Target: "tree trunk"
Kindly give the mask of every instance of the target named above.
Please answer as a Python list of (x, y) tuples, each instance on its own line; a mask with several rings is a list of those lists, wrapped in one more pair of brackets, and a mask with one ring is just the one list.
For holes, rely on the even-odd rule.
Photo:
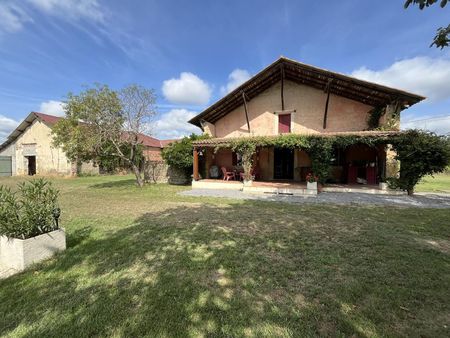
[(408, 188), (407, 190), (407, 194), (410, 196), (412, 196), (414, 192), (414, 188)]
[(135, 175), (136, 179), (136, 183), (139, 187), (143, 187), (144, 186), (144, 182), (142, 178), (141, 171), (140, 172), (139, 167), (134, 164), (132, 164), (132, 169)]

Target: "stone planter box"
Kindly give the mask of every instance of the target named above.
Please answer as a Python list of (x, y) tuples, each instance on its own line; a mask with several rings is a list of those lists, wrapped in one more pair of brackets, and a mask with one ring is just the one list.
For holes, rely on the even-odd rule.
[(8, 238), (5, 236), (0, 236), (0, 262), (3, 266), (15, 269), (20, 271), (25, 269), (29, 266), (33, 264), (49, 258), (57, 252), (62, 251), (66, 249), (66, 239), (65, 232), (62, 228), (54, 231), (24, 240), (13, 238)]
[(252, 180), (248, 180), (244, 179), (243, 183), (244, 187), (251, 187), (253, 182)]
[(380, 182), (379, 185), (379, 189), (382, 190), (388, 190), (388, 184), (385, 182)]
[(318, 182), (307, 182), (307, 189), (309, 190), (313, 190), (317, 191), (318, 188), (317, 183)]

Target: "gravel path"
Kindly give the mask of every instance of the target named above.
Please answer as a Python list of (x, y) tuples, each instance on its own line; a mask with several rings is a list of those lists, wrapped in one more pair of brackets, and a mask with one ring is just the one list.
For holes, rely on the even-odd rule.
[(318, 204), (323, 203), (345, 205), (382, 205), (427, 208), (450, 208), (450, 194), (443, 194), (421, 193), (413, 196), (401, 195), (381, 195), (361, 193), (339, 193), (323, 192), (315, 196), (298, 196), (276, 195), (268, 195), (248, 194), (241, 191), (208, 189), (197, 189), (180, 192), (184, 196), (191, 196), (216, 197), (236, 199), (274, 201), (279, 201), (291, 203), (313, 203)]

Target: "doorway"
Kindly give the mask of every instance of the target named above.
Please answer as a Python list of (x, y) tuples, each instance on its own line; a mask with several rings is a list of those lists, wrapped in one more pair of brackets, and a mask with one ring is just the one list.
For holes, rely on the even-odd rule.
[(294, 150), (285, 148), (274, 148), (274, 179), (293, 179), (294, 165)]
[(27, 156), (28, 164), (28, 174), (29, 176), (33, 176), (36, 175), (36, 156)]

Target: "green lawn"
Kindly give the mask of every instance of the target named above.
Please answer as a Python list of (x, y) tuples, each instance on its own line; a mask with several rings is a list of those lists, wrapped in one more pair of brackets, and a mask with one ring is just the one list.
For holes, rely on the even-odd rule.
[[(57, 257), (0, 283), (0, 335), (11, 337), (91, 337), (95, 336), (164, 337), (236, 337), (377, 336), (413, 336), (442, 337), (450, 335), (450, 210), (310, 205), (296, 205), (266, 202), (180, 197), (176, 193), (189, 187), (158, 185), (136, 188), (131, 177), (90, 177), (53, 180), (61, 190), (62, 220), (68, 236), (68, 249)], [(3, 178), (0, 184), (14, 184), (19, 179)]]
[(423, 179), (417, 186), (416, 191), (421, 192), (431, 192), (450, 193), (450, 173), (444, 173), (433, 176), (435, 177), (428, 176)]

